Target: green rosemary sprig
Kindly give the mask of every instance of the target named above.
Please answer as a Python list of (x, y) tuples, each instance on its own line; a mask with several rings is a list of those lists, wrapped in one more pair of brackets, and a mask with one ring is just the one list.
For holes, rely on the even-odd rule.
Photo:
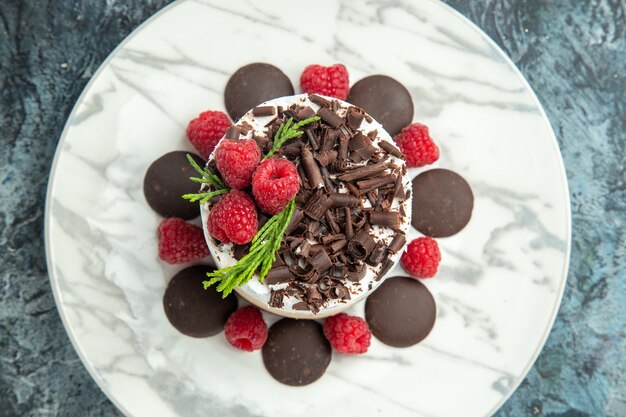
[(209, 280), (203, 282), (204, 288), (206, 289), (219, 282), (219, 284), (216, 288), (218, 292), (222, 292), (224, 298), (230, 294), (234, 288), (243, 285), (249, 281), (258, 270), (259, 276), (259, 280), (263, 282), (271, 267), (275, 259), (276, 253), (280, 247), (283, 235), (292, 217), (295, 207), (295, 200), (291, 200), (283, 211), (273, 216), (267, 222), (257, 233), (251, 242), (249, 253), (238, 261), (235, 265), (207, 273)]
[(190, 180), (197, 183), (206, 184), (212, 186), (216, 190), (205, 192), (185, 194), (181, 197), (191, 202), (195, 202), (199, 201), (203, 205), (215, 196), (227, 193), (229, 190), (218, 176), (210, 172), (208, 168), (201, 168), (189, 154), (187, 154), (187, 158), (190, 164), (201, 177), (190, 177)]
[(320, 117), (314, 116), (309, 118), (305, 119), (293, 124), (293, 118), (289, 118), (287, 122), (286, 122), (280, 126), (274, 137), (273, 145), (270, 151), (265, 155), (264, 159), (267, 159), (273, 155), (287, 140), (301, 136), (304, 133), (298, 129), (310, 123), (320, 120)]

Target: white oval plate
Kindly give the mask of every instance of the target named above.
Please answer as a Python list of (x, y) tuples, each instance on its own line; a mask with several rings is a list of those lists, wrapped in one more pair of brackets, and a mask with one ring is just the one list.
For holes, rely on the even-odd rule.
[[(556, 140), (540, 104), (519, 71), (482, 32), (450, 8), (436, 1), (317, 1), (306, 9), (300, 1), (186, 0), (164, 9), (125, 40), (99, 69), (76, 104), (60, 140), (51, 175), (46, 208), (46, 244), (50, 276), (60, 314), (73, 343), (88, 370), (114, 403), (129, 416), (307, 416), (311, 415), (480, 417), (493, 414), (519, 384), (541, 350), (555, 317), (565, 285), (570, 245), (570, 212), (567, 185)], [(368, 354), (353, 358), (336, 354), (322, 380), (303, 388), (289, 388), (274, 381), (263, 367), (260, 353), (239, 353), (225, 343), (222, 336), (198, 340), (182, 336), (169, 325), (162, 309), (162, 296), (168, 279), (179, 269), (162, 264), (157, 257), (156, 229), (160, 219), (144, 201), (142, 186), (144, 171), (154, 159), (173, 149), (192, 150), (185, 139), (185, 124), (204, 109), (224, 109), (222, 92), (228, 78), (238, 67), (258, 60), (278, 65), (297, 85), (300, 72), (308, 63), (346, 63), (353, 82), (369, 74), (382, 73), (395, 77), (410, 89), (415, 103), (415, 120), (428, 124), (442, 151), (436, 166), (456, 170), (468, 180), (475, 192), (475, 209), (470, 223), (459, 235), (439, 240), (443, 258), (439, 275), (426, 283), (437, 301), (438, 315), (433, 333), (420, 345), (404, 349), (389, 348), (374, 339)], [(363, 303), (351, 310), (361, 314)]]

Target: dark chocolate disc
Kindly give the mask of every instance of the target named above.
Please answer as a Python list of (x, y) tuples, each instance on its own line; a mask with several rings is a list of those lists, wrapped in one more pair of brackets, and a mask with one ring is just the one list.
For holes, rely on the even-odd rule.
[(182, 198), (182, 194), (199, 192), (199, 184), (193, 182), (188, 179), (196, 174), (185, 156), (189, 153), (199, 165), (203, 166), (206, 162), (199, 156), (185, 151), (174, 151), (161, 156), (150, 165), (144, 177), (144, 195), (151, 208), (163, 217), (178, 217), (187, 220), (197, 217), (200, 212), (198, 203), (192, 203)]
[(163, 298), (163, 304), (166, 315), (170, 322), (177, 330), (186, 335), (199, 338), (212, 336), (221, 332), (227, 319), (237, 308), (238, 304), (235, 295), (230, 295), (225, 298), (212, 287), (205, 290), (203, 286), (203, 281), (207, 280), (206, 273), (215, 270), (209, 265), (194, 265), (179, 272), (172, 278), (168, 285)]
[(263, 361), (268, 372), (278, 381), (284, 384), (294, 386), (301, 386), (309, 384), (320, 378), (324, 373), (330, 362), (332, 354), (330, 345), (323, 333), (322, 326), (317, 322), (310, 320), (297, 320), (284, 318), (273, 325), (269, 330), (268, 339), (262, 350)]
[(467, 181), (452, 171), (444, 169), (434, 169), (419, 174), (412, 182), (413, 195), (412, 210), (412, 225), (419, 231), (428, 236), (435, 237), (446, 237), (456, 234), (465, 227), (470, 220), (473, 208), (473, 193)]
[(412, 99), (409, 92), (401, 83), (390, 77), (382, 75), (374, 75), (363, 78), (351, 87), (346, 101), (363, 109), (378, 122), (382, 124), (386, 131), (392, 136), (400, 132), (401, 130), (412, 122), (414, 110)]
[(429, 334), (435, 324), (436, 308), (433, 297), (426, 287), (416, 279), (404, 277), (392, 277), (387, 279), (366, 299), (365, 312), (366, 320), (374, 336), (385, 344), (396, 347), (406, 347), (419, 343)]
[(279, 69), (272, 65), (264, 63), (252, 63), (238, 69), (230, 78), (226, 86), (224, 96), (226, 109), (232, 119), (236, 121), (247, 112), (259, 104), (272, 99), (284, 96), (289, 96), (294, 94), (294, 89), (292, 84), (288, 77)]

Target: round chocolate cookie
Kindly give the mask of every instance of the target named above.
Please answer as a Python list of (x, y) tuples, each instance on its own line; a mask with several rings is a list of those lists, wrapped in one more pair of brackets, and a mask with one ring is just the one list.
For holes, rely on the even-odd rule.
[(378, 122), (382, 124), (385, 129), (391, 136), (395, 135), (412, 122), (414, 111), (413, 102), (409, 92), (401, 83), (390, 77), (382, 75), (372, 75), (364, 78), (360, 80), (351, 87), (348, 95), (346, 101), (363, 109)]
[(198, 338), (212, 336), (222, 331), (225, 323), (229, 316), (238, 308), (237, 298), (233, 294), (225, 298), (212, 287), (205, 291), (202, 282), (207, 280), (206, 273), (215, 269), (207, 265), (194, 265), (179, 272), (172, 278), (168, 285), (163, 298), (163, 304), (166, 315), (170, 322), (177, 330), (186, 335)]
[(320, 378), (324, 373), (330, 362), (332, 354), (330, 345), (323, 333), (322, 326), (317, 322), (310, 320), (297, 320), (284, 318), (274, 324), (269, 330), (268, 339), (262, 350), (263, 361), (268, 372), (278, 381), (284, 384), (294, 386), (301, 386), (309, 384)]
[(294, 94), (294, 89), (292, 84), (288, 77), (279, 69), (272, 65), (264, 63), (252, 63), (238, 69), (230, 78), (226, 86), (224, 96), (226, 109), (231, 118), (236, 121), (248, 111), (258, 105), (268, 100), (284, 96), (289, 96)]
[(151, 208), (163, 217), (178, 217), (187, 220), (197, 217), (200, 212), (199, 204), (183, 200), (182, 195), (188, 193), (197, 193), (200, 185), (189, 180), (189, 178), (195, 175), (195, 171), (188, 162), (186, 155), (190, 154), (199, 165), (203, 166), (206, 162), (199, 156), (185, 151), (174, 151), (161, 156), (150, 165), (144, 177), (144, 195)]
[(365, 308), (365, 316), (373, 335), (385, 344), (396, 347), (406, 347), (419, 343), (429, 334), (434, 325), (436, 313), (436, 306), (432, 295), (422, 283), (415, 279), (404, 277), (392, 277), (385, 280), (382, 285), (367, 298)]
[(456, 234), (465, 227), (470, 220), (473, 208), (473, 193), (467, 181), (453, 171), (442, 169), (433, 169), (422, 173), (412, 180), (413, 193), (412, 212), (412, 225), (419, 231), (428, 236), (435, 237), (446, 237)]

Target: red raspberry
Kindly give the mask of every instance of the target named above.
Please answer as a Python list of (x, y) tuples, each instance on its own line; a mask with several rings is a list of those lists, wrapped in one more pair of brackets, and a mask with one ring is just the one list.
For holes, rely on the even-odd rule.
[(299, 182), (297, 170), (294, 164), (286, 159), (282, 158), (271, 158), (262, 162), (256, 170), (252, 178), (252, 193), (261, 211), (271, 215), (277, 214), (282, 211), (299, 190)]
[(367, 352), (370, 345), (371, 335), (367, 322), (360, 317), (350, 316), (344, 313), (340, 313), (327, 319), (323, 326), (324, 335), (329, 341), (331, 345), (337, 352), (347, 354), (361, 354)]
[(237, 244), (242, 244), (249, 243), (257, 233), (258, 227), (257, 211), (253, 199), (246, 193), (241, 191), (233, 190), (224, 197), (211, 209), (208, 220), (208, 228), (210, 235), (224, 243), (228, 243), (233, 242)]
[(189, 122), (186, 132), (189, 140), (205, 159), (207, 159), (219, 141), (224, 135), (227, 129), (232, 125), (226, 114), (220, 111), (204, 111), (197, 117)]
[(419, 167), (433, 163), (439, 159), (439, 149), (430, 136), (428, 127), (419, 123), (413, 123), (405, 128), (393, 138), (396, 143), (400, 148), (404, 155), (409, 168), (414, 167)]
[(256, 307), (250, 306), (245, 306), (235, 311), (227, 320), (224, 327), (226, 340), (233, 346), (238, 349), (250, 352), (261, 348), (264, 344), (268, 335), (268, 329), (260, 311)]
[(309, 94), (314, 93), (337, 98), (343, 100), (347, 97), (349, 90), (349, 76), (346, 67), (342, 64), (337, 64), (327, 67), (315, 64), (306, 67), (302, 72), (300, 80), (301, 87), (304, 92)]
[(158, 227), (159, 249), (159, 257), (164, 261), (170, 264), (178, 264), (196, 261), (208, 256), (209, 251), (201, 228), (186, 222), (182, 218), (171, 217), (163, 220)]
[(217, 167), (225, 182), (233, 189), (240, 190), (249, 186), (251, 178), (259, 163), (261, 154), (259, 147), (253, 139), (239, 140), (223, 139), (219, 144), (215, 153), (215, 159)]
[(401, 261), (404, 268), (407, 272), (419, 278), (431, 278), (437, 273), (438, 267), (441, 260), (441, 255), (436, 241), (429, 237), (421, 237), (411, 242), (401, 257)]

